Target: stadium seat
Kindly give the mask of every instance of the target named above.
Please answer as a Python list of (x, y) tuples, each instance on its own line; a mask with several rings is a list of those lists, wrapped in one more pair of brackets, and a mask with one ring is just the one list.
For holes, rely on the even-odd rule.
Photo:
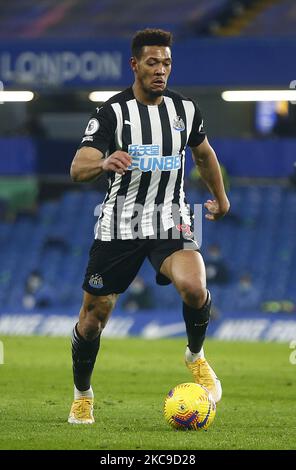
[[(96, 220), (93, 209), (103, 201), (104, 195), (94, 191), (66, 191), (60, 199), (42, 203), (35, 217), (21, 216), (13, 223), (0, 222), (0, 237), (1, 245), (7, 248), (0, 253), (0, 308), (17, 311), (23, 308), (26, 280), (31, 271), (38, 269), (43, 277), (44, 286), (36, 297), (39, 310), (50, 304), (62, 309), (68, 307), (76, 311), (79, 309), (82, 296), (81, 286), (93, 237), (93, 230)], [(240, 277), (247, 274), (259, 293), (253, 293), (252, 299), (257, 301), (257, 309), (265, 300), (278, 299), (290, 299), (296, 301), (294, 281), (296, 277), (296, 193), (291, 189), (278, 186), (266, 186), (246, 187), (233, 187), (229, 196), (232, 204), (230, 215), (219, 222), (219, 225), (203, 222), (203, 237), (201, 250), (205, 257), (210, 244), (217, 244), (221, 247), (223, 256), (231, 274), (229, 283), (221, 286), (212, 282), (210, 287), (214, 304), (220, 312), (238, 310), (245, 307), (243, 301), (235, 300), (241, 297)], [(169, 309), (181, 302), (174, 286), (161, 287), (155, 284), (155, 271), (147, 259), (139, 272), (147, 284), (153, 287), (158, 308)], [(188, 199), (192, 201), (201, 201), (205, 198), (198, 192), (190, 190)]]

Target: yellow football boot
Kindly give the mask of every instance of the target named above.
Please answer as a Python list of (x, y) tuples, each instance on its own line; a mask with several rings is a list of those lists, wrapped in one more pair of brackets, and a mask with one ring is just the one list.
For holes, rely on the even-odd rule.
[(213, 398), (216, 403), (220, 401), (222, 396), (222, 389), (220, 381), (213, 370), (209, 365), (205, 358), (200, 358), (193, 362), (189, 362), (185, 360), (186, 365), (192, 373), (194, 380), (194, 382), (204, 386), (211, 394)]
[(74, 400), (72, 404), (68, 420), (68, 423), (73, 424), (91, 424), (95, 422), (93, 414), (93, 405), (94, 399), (85, 397)]

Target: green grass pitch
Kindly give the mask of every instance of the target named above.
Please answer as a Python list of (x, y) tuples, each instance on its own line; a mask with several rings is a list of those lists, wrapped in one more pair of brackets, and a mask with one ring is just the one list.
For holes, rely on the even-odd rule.
[(175, 431), (165, 423), (162, 412), (165, 395), (171, 388), (179, 383), (191, 381), (191, 377), (183, 362), (185, 339), (145, 340), (136, 338), (124, 339), (103, 339), (100, 353), (93, 378), (93, 386), (95, 393), (95, 424), (90, 426), (68, 425), (67, 420), (73, 394), (70, 349), (70, 338), (33, 337), (4, 337), (4, 364), (0, 366), (0, 449), (94, 449), (98, 450), (131, 449), (157, 450), (242, 449), (296, 449), (295, 399), (296, 367), (289, 362), (290, 351), (288, 344), (223, 342), (208, 340), (206, 344), (207, 358), (221, 379), (223, 388), (223, 398), (217, 409), (216, 419), (208, 431)]

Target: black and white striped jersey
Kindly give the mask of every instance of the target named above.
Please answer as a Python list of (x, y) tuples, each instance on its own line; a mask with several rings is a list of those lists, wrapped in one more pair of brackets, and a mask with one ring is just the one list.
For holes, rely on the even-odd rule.
[(95, 230), (95, 237), (104, 241), (109, 241), (114, 238), (126, 239), (155, 237), (159, 230), (168, 230), (177, 223), (176, 212), (181, 216), (181, 223), (191, 225), (190, 215), (186, 203), (184, 191), (184, 182), (185, 150), (186, 146), (198, 146), (205, 138), (203, 122), (199, 108), (192, 100), (170, 90), (165, 91), (160, 105), (143, 105), (135, 99), (132, 88), (128, 89), (114, 96), (101, 107), (96, 109), (87, 126), (80, 147), (87, 146), (96, 148), (107, 156), (118, 150), (126, 151), (132, 158), (132, 164), (123, 176), (113, 172), (108, 172), (109, 186)]

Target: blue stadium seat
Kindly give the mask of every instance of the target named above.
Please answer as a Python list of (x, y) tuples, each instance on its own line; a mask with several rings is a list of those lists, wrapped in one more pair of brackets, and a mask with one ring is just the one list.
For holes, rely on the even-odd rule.
[[(231, 274), (231, 280), (227, 285), (211, 284), (213, 302), (219, 311), (233, 311), (253, 306), (257, 301), (258, 309), (263, 301), (274, 299), (290, 299), (296, 302), (295, 282), (296, 274), (296, 193), (291, 189), (269, 186), (235, 187), (231, 190), (230, 196), (234, 218), (228, 217), (215, 224), (203, 221), (203, 240), (201, 251), (205, 255), (210, 244), (218, 244)], [(23, 308), (26, 281), (30, 273), (38, 269), (43, 277), (44, 285), (37, 299), (43, 306), (51, 304), (58, 308), (72, 305), (71, 309), (78, 311), (82, 296), (81, 286), (88, 259), (88, 252), (93, 239), (93, 228), (96, 221), (91, 208), (102, 202), (104, 195), (94, 191), (66, 192), (59, 200), (42, 203), (36, 217), (19, 217), (14, 223), (0, 222), (0, 241), (3, 248), (0, 254), (0, 307), (2, 311), (8, 309), (19, 311)], [(155, 271), (147, 259), (139, 273), (147, 284), (153, 286), (157, 307), (162, 308), (171, 308), (182, 303), (173, 285), (163, 287), (155, 285)], [(241, 294), (240, 277), (246, 274), (251, 277), (252, 284), (259, 293)], [(203, 200), (200, 194), (191, 190), (190, 197), (194, 200)]]
[(252, 36), (263, 36), (270, 35), (279, 37), (282, 36), (295, 36), (295, 24), (296, 6), (294, 0), (281, 0), (280, 2), (276, 2), (265, 9), (264, 9), (262, 13), (258, 15), (252, 23), (248, 25), (242, 30), (242, 34)]
[(171, 30), (177, 35), (194, 35), (196, 26), (201, 27), (226, 8), (229, 0), (188, 0), (184, 3), (177, 0), (144, 0), (137, 2), (130, 0), (123, 1), (113, 0), (90, 0), (67, 2), (39, 0), (38, 4), (33, 0), (24, 0), (20, 2), (10, 2), (1, 6), (0, 31), (0, 37), (55, 37), (59, 38), (68, 37), (101, 37), (105, 38), (124, 37), (130, 37), (138, 29), (146, 28), (148, 24), (153, 24), (153, 26)]

